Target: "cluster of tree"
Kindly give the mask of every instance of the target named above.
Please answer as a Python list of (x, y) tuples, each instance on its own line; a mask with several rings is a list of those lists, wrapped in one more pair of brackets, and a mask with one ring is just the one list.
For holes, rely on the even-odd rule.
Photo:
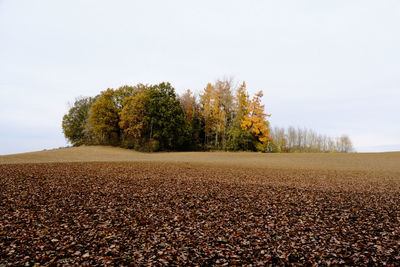
[(93, 97), (84, 97), (78, 98), (63, 117), (62, 126), (65, 137), (75, 146), (97, 144), (119, 146), (144, 151), (173, 150), (207, 150), (211, 149), (267, 151), (270, 149), (272, 140), (269, 135), (269, 124), (266, 118), (270, 115), (264, 114), (264, 107), (261, 103), (262, 91), (258, 92), (250, 101), (245, 82), (234, 91), (231, 80), (218, 81), (213, 84), (209, 83), (198, 99), (189, 89), (180, 98), (176, 94), (174, 88), (168, 83), (162, 83), (155, 85), (148, 85), (124, 86), (117, 89), (108, 89)]
[(154, 85), (139, 84), (134, 86), (123, 86), (117, 89), (108, 89), (93, 97), (84, 97), (78, 98), (63, 117), (62, 126), (65, 137), (74, 146), (99, 144), (125, 147), (141, 151), (178, 150), (216, 150), (278, 152), (286, 152), (299, 151), (303, 152), (336, 150), (343, 152), (351, 151), (346, 145), (342, 147), (344, 142), (335, 140), (335, 150), (328, 142), (316, 141), (310, 137), (310, 133), (298, 130), (292, 136), (291, 127), (287, 132), (282, 129), (275, 128), (270, 136), (270, 125), (267, 119), (270, 115), (265, 113), (261, 100), (263, 94), (261, 90), (250, 99), (245, 82), (234, 88), (231, 80), (219, 80), (214, 83), (208, 83), (204, 89), (198, 97), (188, 90), (181, 96), (177, 96), (173, 87), (168, 83), (162, 83)]
[(354, 151), (352, 143), (350, 139), (347, 135), (343, 135), (335, 138), (324, 135), (319, 134), (312, 130), (304, 128), (303, 129), (299, 128), (289, 127), (287, 129), (278, 127), (271, 128), (271, 136), (274, 140), (273, 145), (273, 151), (280, 152), (347, 152), (345, 153)]

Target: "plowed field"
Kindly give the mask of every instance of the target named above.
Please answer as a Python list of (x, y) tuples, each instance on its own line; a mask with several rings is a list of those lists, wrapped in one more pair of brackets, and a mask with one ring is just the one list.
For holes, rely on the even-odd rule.
[(94, 265), (266, 265), (301, 264), (400, 265), (400, 172), (394, 167), (367, 166), (363, 169), (359, 159), (354, 162), (355, 169), (335, 167), (319, 168), (308, 165), (304, 168), (289, 165), (257, 168), (238, 164), (205, 164), (171, 162), (167, 160), (147, 162), (75, 162), (7, 164), (0, 165), (0, 265), (49, 265), (53, 264)]

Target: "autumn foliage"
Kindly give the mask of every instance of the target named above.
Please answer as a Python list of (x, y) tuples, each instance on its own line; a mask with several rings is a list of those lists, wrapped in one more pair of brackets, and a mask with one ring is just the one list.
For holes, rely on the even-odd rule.
[[(250, 99), (245, 82), (235, 87), (232, 81), (226, 79), (207, 84), (198, 97), (190, 90), (185, 91), (181, 96), (176, 95), (175, 90), (170, 83), (162, 83), (154, 85), (139, 84), (134, 86), (123, 86), (117, 89), (107, 89), (95, 97), (81, 98), (77, 99), (63, 119), (62, 125), (65, 136), (74, 146), (99, 144), (125, 147), (141, 151), (175, 150), (216, 150), (278, 152), (290, 152), (290, 148), (285, 147), (287, 136), (279, 136), (277, 144), (270, 134), (269, 114), (265, 113), (265, 107), (262, 103), (263, 92), (259, 91)], [(320, 149), (319, 151), (329, 151)]]
[[(254, 97), (253, 99), (247, 107), (247, 111), (242, 121), (241, 125), (242, 129), (246, 131), (250, 131), (257, 139), (257, 145), (266, 146), (272, 141), (269, 135), (269, 126), (268, 122), (265, 118), (271, 116), (264, 113), (264, 105), (261, 104), (261, 99), (263, 95), (262, 91), (259, 91)], [(264, 150), (263, 148), (259, 150)]]

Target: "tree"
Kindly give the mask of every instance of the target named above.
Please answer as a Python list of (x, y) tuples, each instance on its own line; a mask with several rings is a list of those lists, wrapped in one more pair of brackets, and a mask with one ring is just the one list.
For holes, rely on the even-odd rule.
[(185, 115), (185, 120), (189, 130), (190, 134), (190, 138), (187, 142), (188, 148), (193, 149), (199, 149), (202, 143), (203, 130), (201, 120), (201, 111), (200, 106), (197, 101), (195, 96), (191, 90), (187, 88), (187, 90), (180, 98), (180, 102), (184, 111)]
[(300, 128), (288, 127), (286, 131), (284, 128), (274, 127), (271, 132), (271, 136), (273, 140), (273, 149), (280, 153), (279, 146), (281, 151), (286, 152), (350, 152), (354, 151), (352, 143), (350, 139), (347, 135), (343, 135), (338, 138), (329, 137), (325, 135), (321, 135), (310, 129), (304, 128)]
[(214, 111), (213, 113), (215, 117), (216, 127), (216, 133), (215, 144), (217, 148), (226, 149), (227, 137), (227, 132), (232, 122), (233, 108), (232, 82), (232, 79), (226, 79), (222, 80), (217, 80), (215, 84), (215, 98)]
[(342, 135), (338, 140), (338, 151), (341, 152), (347, 153), (348, 152), (352, 152), (354, 149), (352, 143), (350, 139), (347, 135)]
[(124, 147), (131, 148), (141, 149), (141, 146), (147, 142), (147, 138), (146, 133), (148, 127), (146, 119), (146, 106), (148, 102), (149, 98), (146, 91), (144, 90), (132, 96), (126, 97), (123, 102), (123, 107), (120, 113), (120, 120), (119, 125), (121, 129), (122, 133), (122, 144)]
[(90, 112), (89, 122), (95, 134), (98, 138), (101, 144), (110, 145), (119, 145), (119, 140), (120, 132), (118, 122), (119, 124), (119, 115), (120, 109), (118, 105), (120, 103), (116, 100), (113, 89), (107, 89), (106, 91), (102, 91), (96, 102), (92, 106)]
[(288, 143), (286, 135), (285, 130), (284, 128), (275, 127), (271, 129), (271, 131), (270, 135), (273, 140), (273, 145), (272, 152), (286, 152), (288, 151), (287, 144)]
[(228, 130), (232, 122), (233, 116), (233, 97), (231, 87), (232, 89), (232, 81), (227, 79), (223, 80), (217, 80), (214, 85), (209, 82), (201, 95), (200, 94), (202, 115), (204, 121), (205, 141), (206, 148), (226, 149), (228, 136), (227, 135)]
[(148, 99), (146, 103), (146, 113), (145, 117), (148, 128), (149, 140), (156, 140), (159, 144), (160, 150), (173, 150), (178, 149), (185, 145), (185, 141), (187, 140), (188, 132), (185, 121), (185, 117), (183, 109), (173, 87), (168, 83), (159, 83), (161, 84), (150, 86), (147, 91)]
[(248, 108), (247, 115), (243, 121), (241, 125), (242, 129), (248, 131), (255, 137), (257, 142), (255, 144), (256, 149), (260, 151), (266, 151), (270, 142), (273, 141), (269, 135), (269, 123), (265, 118), (271, 116), (264, 113), (264, 105), (261, 105), (261, 99), (263, 95), (262, 91), (259, 91), (253, 98)]
[(180, 102), (182, 106), (185, 113), (185, 120), (189, 123), (191, 123), (193, 117), (196, 112), (196, 101), (195, 97), (190, 89), (187, 89), (184, 94), (180, 97)]
[(214, 124), (215, 117), (213, 113), (213, 108), (215, 100), (215, 87), (210, 83), (208, 83), (206, 87), (204, 89), (203, 94), (200, 95), (201, 103), (201, 114), (203, 118), (204, 122), (204, 135), (205, 148), (209, 147), (213, 134), (215, 131), (215, 122)]
[(290, 127), (286, 129), (275, 127), (270, 133), (269, 116), (264, 111), (264, 107), (261, 103), (262, 91), (258, 92), (250, 101), (245, 81), (238, 87), (233, 97), (232, 79), (217, 80), (214, 84), (208, 83), (201, 95), (199, 103), (192, 91), (188, 90), (180, 97), (176, 96), (174, 88), (168, 83), (162, 83), (155, 85), (146, 85), (140, 84), (133, 86), (126, 85), (115, 89), (107, 89), (95, 97), (78, 98), (63, 117), (62, 128), (65, 136), (74, 146), (95, 144), (114, 145), (146, 151), (169, 150), (195, 150), (199, 149), (248, 150), (268, 152), (350, 152), (354, 150), (350, 138), (346, 135), (334, 138), (318, 134), (311, 129)]
[(80, 145), (93, 143), (93, 137), (89, 131), (85, 131), (90, 109), (92, 105), (96, 98), (88, 97), (82, 97), (76, 99), (74, 103), (70, 108), (67, 114), (63, 115), (62, 126), (63, 132), (66, 138), (74, 146), (80, 146)]
[(238, 87), (235, 94), (234, 101), (233, 119), (228, 131), (228, 143), (227, 148), (234, 151), (243, 150), (247, 150), (251, 149), (248, 145), (251, 140), (251, 136), (248, 131), (244, 130), (241, 126), (243, 122), (248, 114), (248, 109), (250, 104), (249, 95), (248, 95), (245, 82), (243, 82), (241, 86)]
[(124, 100), (128, 97), (132, 96), (142, 91), (146, 88), (146, 85), (140, 84), (139, 84), (135, 86), (131, 86), (125, 85), (120, 87), (113, 92), (113, 100), (114, 104), (117, 109), (122, 110), (124, 104)]

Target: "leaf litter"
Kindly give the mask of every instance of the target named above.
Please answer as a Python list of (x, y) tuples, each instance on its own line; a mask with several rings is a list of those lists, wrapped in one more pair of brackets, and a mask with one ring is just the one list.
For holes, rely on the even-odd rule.
[(400, 206), (399, 173), (281, 169), (254, 169), (221, 167), (187, 166), (183, 164), (129, 163), (47, 163), (43, 164), (18, 164), (0, 165), (0, 266), (22, 265), (26, 266), (41, 265), (170, 265), (246, 265), (250, 266), (267, 265), (400, 265)]

